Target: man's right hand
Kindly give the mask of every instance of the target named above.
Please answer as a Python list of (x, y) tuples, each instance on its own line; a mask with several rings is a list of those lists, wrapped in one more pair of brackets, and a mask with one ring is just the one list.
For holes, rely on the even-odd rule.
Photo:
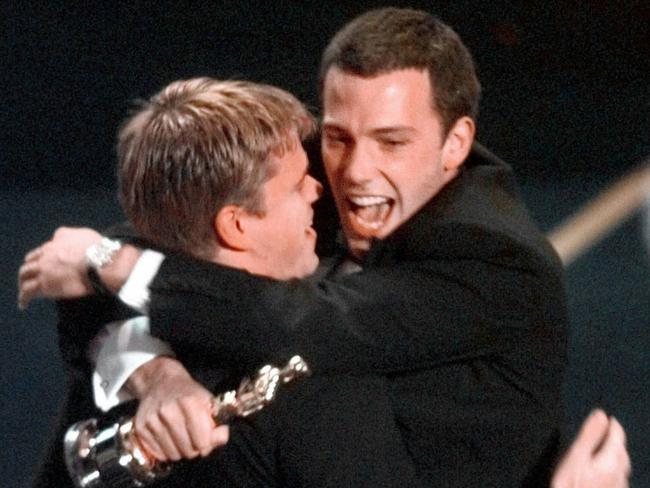
[(624, 430), (617, 420), (609, 417), (601, 410), (594, 410), (584, 422), (576, 439), (562, 460), (553, 477), (551, 488), (627, 488), (631, 469), (630, 459), (626, 447), (626, 438)]
[(179, 362), (169, 357), (157, 357), (137, 369), (128, 380), (126, 387), (140, 402), (134, 421), (136, 435), (143, 448), (158, 461), (175, 461), (182, 458), (191, 459), (200, 456), (206, 456), (214, 449), (228, 443), (229, 429), (227, 425), (216, 426), (212, 417), (212, 403), (213, 395), (194, 380)]

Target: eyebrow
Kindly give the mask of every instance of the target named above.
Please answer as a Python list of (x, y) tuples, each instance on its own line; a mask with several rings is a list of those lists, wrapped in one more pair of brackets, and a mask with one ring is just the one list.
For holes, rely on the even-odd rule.
[(331, 122), (324, 122), (322, 125), (322, 130), (334, 130), (343, 132), (347, 132), (345, 128), (335, 123)]
[(370, 132), (374, 135), (379, 135), (377, 136), (386, 135), (410, 135), (418, 131), (414, 128), (407, 126), (395, 126), (391, 127), (386, 127), (374, 129)]
[[(418, 131), (414, 128), (409, 126), (397, 125), (399, 126), (393, 126), (381, 127), (371, 130), (371, 134), (376, 136), (389, 135), (409, 135)], [(330, 130), (345, 133), (349, 132), (343, 127), (335, 123), (323, 123), (323, 130)]]

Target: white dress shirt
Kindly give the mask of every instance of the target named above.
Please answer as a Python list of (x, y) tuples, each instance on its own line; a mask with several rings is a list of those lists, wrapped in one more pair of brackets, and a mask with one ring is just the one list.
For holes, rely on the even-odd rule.
[(94, 339), (89, 348), (88, 354), (95, 367), (92, 380), (95, 404), (102, 410), (106, 411), (122, 402), (133, 398), (123, 386), (134, 371), (147, 362), (160, 355), (174, 355), (168, 344), (150, 335), (149, 320), (146, 316), (150, 298), (149, 286), (165, 258), (163, 254), (150, 250), (144, 250), (123, 287), (119, 291), (118, 296), (122, 302), (145, 315), (124, 321), (108, 324), (100, 334)]

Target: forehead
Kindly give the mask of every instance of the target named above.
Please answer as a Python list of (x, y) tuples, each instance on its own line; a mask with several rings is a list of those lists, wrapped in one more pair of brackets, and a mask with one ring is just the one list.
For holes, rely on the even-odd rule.
[(272, 177), (266, 182), (271, 185), (284, 184), (290, 185), (294, 180), (297, 181), (307, 172), (309, 162), (305, 151), (300, 140), (296, 137), (283, 153), (272, 155), (270, 162), (272, 170)]
[(325, 77), (323, 91), (323, 122), (325, 126), (334, 125), (345, 127), (358, 124), (386, 127), (397, 125), (409, 125), (427, 119), (439, 119), (432, 105), (433, 96), (428, 70), (410, 69), (397, 70), (371, 77), (364, 77), (345, 72), (337, 68), (332, 68)]

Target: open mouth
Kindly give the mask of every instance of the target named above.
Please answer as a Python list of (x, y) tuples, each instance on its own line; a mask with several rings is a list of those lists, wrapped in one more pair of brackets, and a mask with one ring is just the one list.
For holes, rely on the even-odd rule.
[(354, 232), (361, 236), (368, 237), (376, 237), (378, 236), (388, 220), (394, 204), (394, 200), (387, 197), (379, 196), (355, 196), (348, 197), (349, 215), (349, 220), (353, 228)]

